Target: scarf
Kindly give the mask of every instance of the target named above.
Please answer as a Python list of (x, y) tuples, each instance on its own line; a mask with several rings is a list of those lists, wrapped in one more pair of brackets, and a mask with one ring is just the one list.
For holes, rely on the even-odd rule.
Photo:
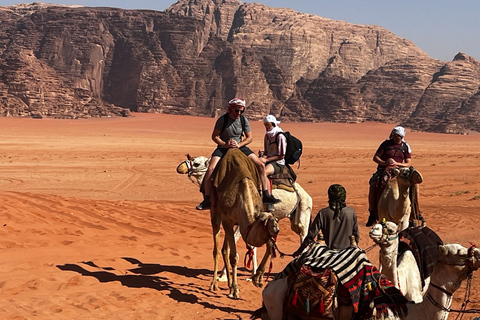
[(284, 132), (283, 131), (280, 127), (276, 126), (272, 128), (272, 130), (266, 132), (266, 135), (270, 142), (274, 142), (275, 140), (276, 135), (280, 132)]

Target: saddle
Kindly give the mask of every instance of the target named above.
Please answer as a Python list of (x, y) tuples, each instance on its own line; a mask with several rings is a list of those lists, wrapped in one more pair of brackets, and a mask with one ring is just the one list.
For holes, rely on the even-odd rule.
[[(375, 183), (375, 203), (373, 211), (378, 221), (378, 215), (377, 208), (378, 202), (389, 181), (397, 176), (390, 170), (386, 169), (381, 173)], [(420, 221), (424, 222), (424, 218), (422, 217), (420, 212), (418, 200), (418, 196), (413, 187), (409, 187), (409, 197), (411, 201), (411, 212), (410, 219), (411, 225), (416, 226), (416, 220), (420, 220)]]
[(333, 312), (333, 306), (336, 283), (336, 279), (334, 274), (329, 268), (321, 270), (317, 272), (308, 266), (303, 265), (297, 273), (292, 273), (288, 279), (288, 290), (285, 303), (287, 312), (293, 314), (302, 319), (320, 320), (329, 319), (334, 319)]
[(281, 172), (277, 174), (273, 174), (268, 176), (269, 179), (271, 183), (271, 188), (274, 189), (282, 189), (291, 192), (296, 192), (294, 185), (295, 179), (296, 181), (296, 175), (292, 168), (287, 164)]

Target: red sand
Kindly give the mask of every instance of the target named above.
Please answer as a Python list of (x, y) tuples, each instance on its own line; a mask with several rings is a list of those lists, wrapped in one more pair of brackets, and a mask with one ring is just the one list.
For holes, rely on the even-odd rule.
[[(198, 188), (174, 170), (187, 154), (208, 156), (214, 148), (210, 135), (215, 119), (183, 116), (136, 114), (131, 118), (119, 118), (80, 120), (49, 120), (0, 118), (0, 169), (1, 251), (0, 314), (6, 319), (249, 319), (250, 312), (261, 306), (261, 290), (245, 280), (249, 274), (243, 267), (243, 242), (239, 242), (242, 263), (239, 274), (241, 300), (228, 299), (226, 283), (220, 283), (221, 291), (208, 292), (213, 267), (211, 230), (208, 211), (197, 211), (193, 208), (201, 199)], [(478, 241), (480, 190), (479, 174), (480, 160), (480, 135), (446, 135), (407, 131), (406, 139), (413, 148), (413, 166), (423, 174), (420, 205), (429, 227), (436, 231), (445, 243), (459, 243), (466, 247)], [(347, 203), (357, 210), (361, 232), (360, 247), (366, 248), (372, 245), (365, 222), (367, 217), (367, 182), (376, 167), (371, 158), (377, 147), (388, 135), (393, 125), (374, 123), (349, 124), (313, 123), (282, 123), (281, 128), (290, 131), (303, 141), (305, 149), (300, 168), (296, 170), (299, 182), (313, 198), (314, 214), (327, 204), (327, 187), (336, 182), (347, 188)], [(278, 239), (279, 248), (286, 253), (292, 253), (299, 245), (298, 237), (290, 229), (287, 221), (281, 221), (281, 232)], [(469, 307), (480, 308), (480, 281), (478, 272), (474, 274)], [(255, 151), (262, 148), (264, 129), (260, 122), (252, 122), (254, 141), (250, 146)], [(454, 298), (453, 308), (460, 308), (464, 296), (465, 282)], [(272, 272), (280, 272), (290, 259), (275, 258)], [(378, 249), (367, 253), (374, 264), (378, 264)]]

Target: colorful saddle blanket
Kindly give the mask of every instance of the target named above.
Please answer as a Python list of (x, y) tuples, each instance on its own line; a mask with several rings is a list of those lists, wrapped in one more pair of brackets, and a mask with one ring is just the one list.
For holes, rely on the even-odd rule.
[(288, 277), (289, 287), (286, 297), (286, 311), (295, 315), (303, 319), (319, 320), (328, 319), (333, 319), (332, 307), (336, 283), (334, 275), (329, 268), (319, 272), (313, 271), (310, 267), (303, 265), (300, 271), (292, 274)]

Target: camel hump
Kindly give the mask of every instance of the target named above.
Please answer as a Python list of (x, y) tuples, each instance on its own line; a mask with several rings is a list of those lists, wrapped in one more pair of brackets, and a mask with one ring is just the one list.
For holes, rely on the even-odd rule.
[(259, 189), (261, 185), (261, 177), (255, 165), (251, 159), (238, 149), (229, 149), (219, 162), (216, 167), (212, 175), (213, 179), (213, 186), (218, 189), (219, 192), (229, 188), (232, 184), (236, 184), (245, 178), (252, 180)]

